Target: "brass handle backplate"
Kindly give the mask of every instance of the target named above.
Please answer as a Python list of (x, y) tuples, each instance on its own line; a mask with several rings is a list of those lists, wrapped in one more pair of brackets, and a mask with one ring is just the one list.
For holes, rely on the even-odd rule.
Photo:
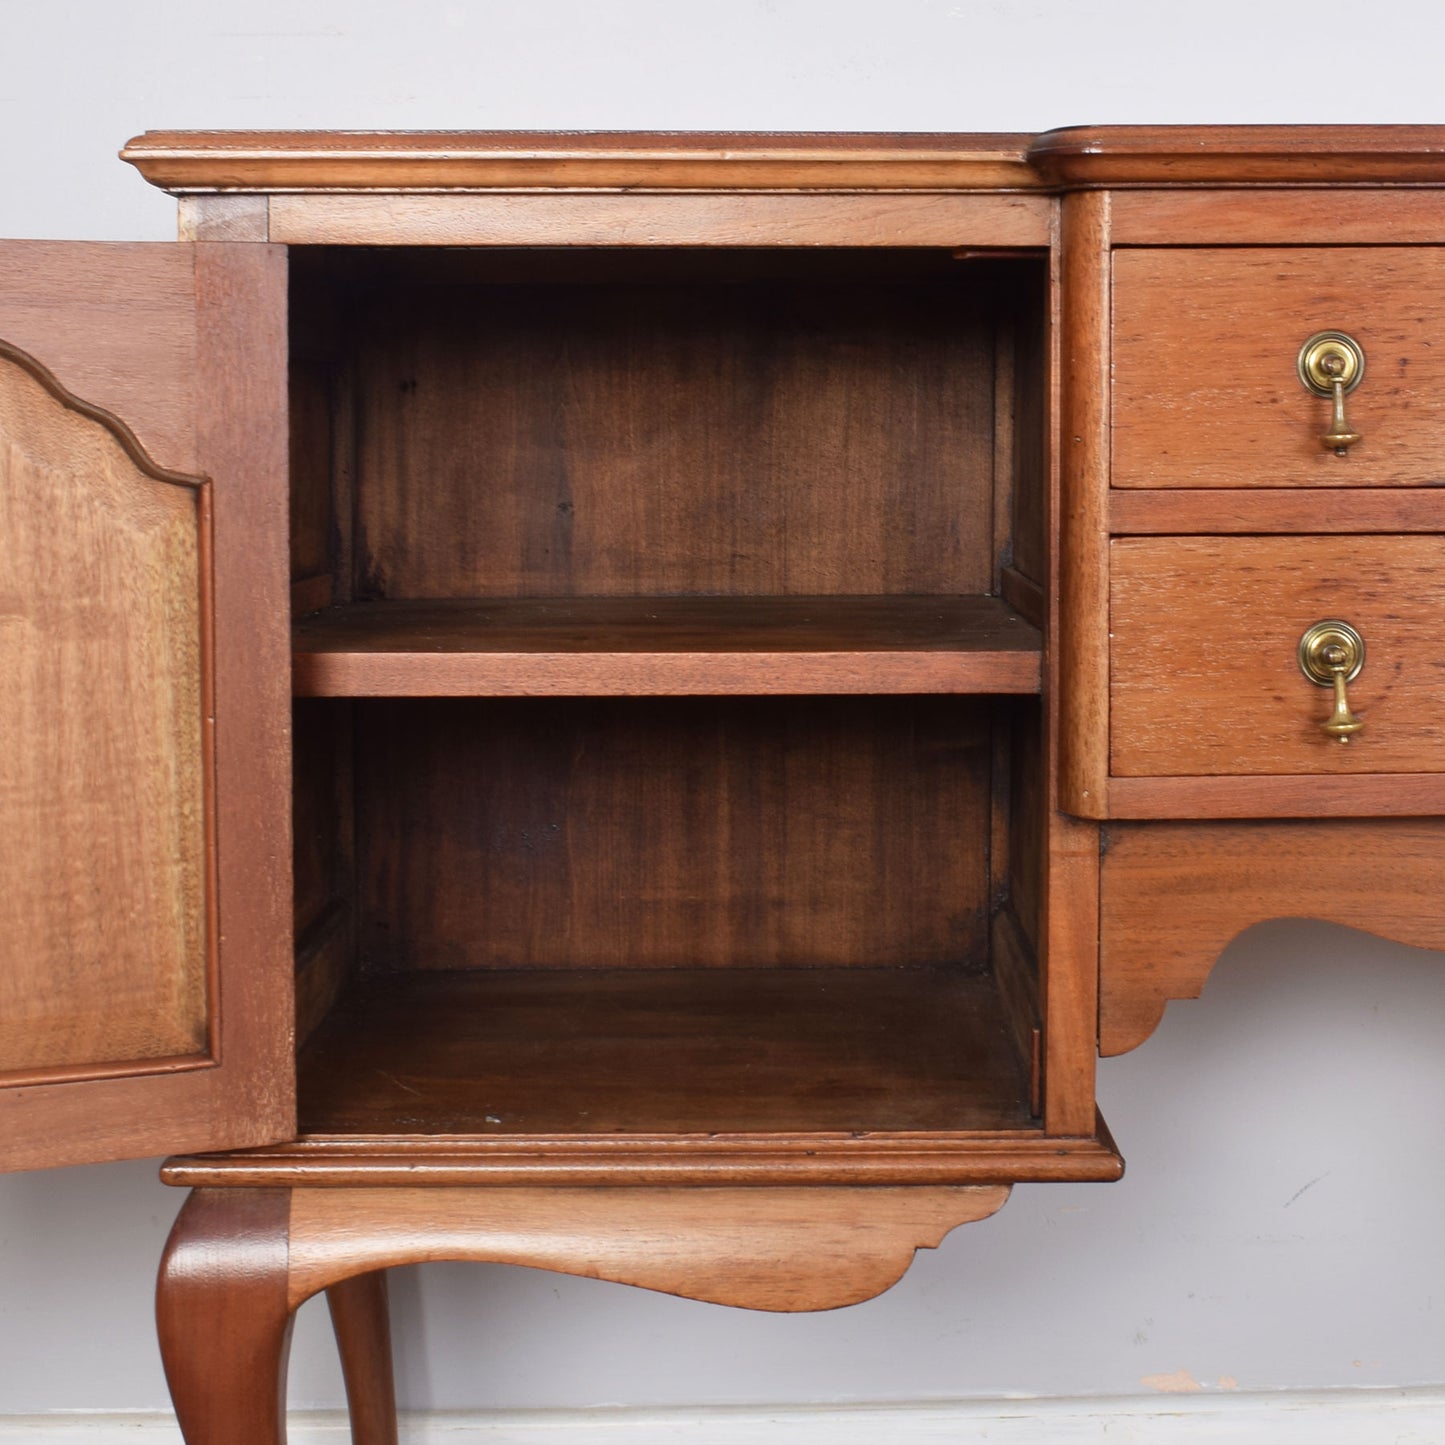
[(1330, 717), (1320, 725), (1327, 735), (1345, 745), (1365, 724), (1350, 711), (1345, 685), (1356, 678), (1364, 665), (1365, 646), (1361, 636), (1350, 624), (1334, 619), (1314, 623), (1300, 638), (1297, 654), (1300, 668), (1306, 678), (1316, 686), (1333, 688), (1333, 707)]
[(1365, 370), (1365, 355), (1359, 343), (1343, 332), (1327, 331), (1315, 334), (1303, 343), (1297, 359), (1297, 369), (1302, 383), (1312, 394), (1332, 399), (1332, 415), (1330, 428), (1320, 439), (1323, 446), (1341, 456), (1346, 455), (1349, 447), (1362, 439), (1361, 434), (1351, 429), (1346, 417), (1344, 397), (1361, 383)]

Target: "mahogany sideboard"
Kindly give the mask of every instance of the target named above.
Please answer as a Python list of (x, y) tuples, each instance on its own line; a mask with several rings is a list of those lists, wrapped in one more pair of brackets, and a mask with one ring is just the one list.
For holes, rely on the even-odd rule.
[(284, 1353), (295, 1306), (327, 1291), (360, 1443), (395, 1441), (383, 1271), (436, 1257), (524, 1263), (766, 1310), (830, 1308), (877, 1294), (950, 1228), (996, 1211), (1015, 1181), (1113, 1180), (1123, 1165), (1094, 1103), (1095, 1057), (1135, 1047), (1249, 923), (1302, 914), (1442, 948), (1445, 462), (1445, 127), (1072, 129), (1031, 136), (146, 133), (121, 154), (180, 200), (179, 244), (0, 243), (0, 808), (0, 1162), (17, 1169), (169, 1152), (165, 1178), (192, 1187), (162, 1264), (158, 1320), (175, 1406), (190, 1445), (273, 1445), (283, 1437)]

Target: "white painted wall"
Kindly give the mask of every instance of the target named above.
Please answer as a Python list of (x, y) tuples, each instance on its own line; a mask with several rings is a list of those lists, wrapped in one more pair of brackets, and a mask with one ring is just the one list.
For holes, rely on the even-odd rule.
[[(1131, 1165), (1119, 1186), (1024, 1186), (996, 1219), (959, 1230), (880, 1300), (825, 1316), (760, 1316), (517, 1269), (443, 1265), (396, 1273), (394, 1293), (402, 1403), (443, 1409), (718, 1402), (912, 1401), (1009, 1395), (1129, 1395), (1194, 1382), (1212, 1391), (1414, 1385), (1445, 1381), (1445, 1262), (1436, 1221), (1445, 1186), (1445, 1061), (1437, 1044), (1445, 1014), (1445, 968), (1439, 958), (1311, 923), (1256, 928), (1228, 951), (1201, 1003), (1175, 1006), (1149, 1045), (1101, 1069), (1100, 1100)], [(1445, 121), (1437, 71), (1445, 18), (1437, 4), (1217, 0), (1189, 8), (1147, 0), (700, 0), (516, 0), (516, 4), (455, 0), (139, 0), (52, 4), (0, 0), (0, 235), (147, 239), (172, 234), (173, 204), (112, 157), (125, 138), (147, 127), (1034, 129), (1086, 122)], [(0, 1414), (165, 1406), (150, 1317), (152, 1271), (180, 1196), (158, 1185), (153, 1161), (0, 1179)], [(339, 1404), (339, 1381), (319, 1305), (304, 1309), (292, 1371), (294, 1403)]]

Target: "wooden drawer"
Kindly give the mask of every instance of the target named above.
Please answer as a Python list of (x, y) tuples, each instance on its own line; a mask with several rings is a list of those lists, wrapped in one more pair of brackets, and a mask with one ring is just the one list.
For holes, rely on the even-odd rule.
[[(1116, 488), (1437, 485), (1445, 476), (1445, 247), (1253, 247), (1224, 249), (1120, 249), (1113, 258), (1113, 321), (1112, 482)], [(1297, 371), (1298, 352), (1307, 338), (1326, 329), (1345, 332), (1359, 342), (1366, 358), (1363, 380), (1347, 397), (1348, 423), (1362, 438), (1341, 458), (1319, 441), (1330, 425), (1331, 403), (1305, 390)]]
[[(1111, 664), (1110, 772), (1115, 778), (1188, 776), (1429, 773), (1445, 765), (1445, 540), (1433, 536), (1179, 537), (1118, 539), (1111, 546)], [(1304, 679), (1297, 660), (1299, 638), (1313, 623), (1326, 619), (1342, 619), (1362, 634), (1366, 650), (1363, 670), (1348, 686), (1349, 705), (1366, 724), (1346, 746), (1323, 733), (1333, 693)]]

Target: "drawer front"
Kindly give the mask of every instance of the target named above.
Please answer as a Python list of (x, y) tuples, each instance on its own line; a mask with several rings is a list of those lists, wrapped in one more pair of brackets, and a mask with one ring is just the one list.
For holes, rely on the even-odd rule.
[[(1116, 777), (1426, 773), (1445, 766), (1445, 538), (1433, 536), (1179, 537), (1118, 539), (1111, 545), (1110, 772)], [(1297, 647), (1308, 627), (1327, 618), (1348, 622), (1365, 641), (1364, 667), (1346, 689), (1348, 706), (1365, 726), (1344, 745), (1321, 727), (1332, 715), (1333, 689), (1308, 682), (1300, 669)]]
[[(1117, 487), (1343, 487), (1438, 484), (1445, 475), (1445, 247), (1121, 249), (1114, 254), (1112, 484)], [(1322, 331), (1342, 331), (1360, 343), (1365, 359), (1363, 377), (1345, 399), (1348, 428), (1361, 437), (1341, 456), (1321, 444), (1332, 418), (1332, 400), (1307, 391), (1297, 371), (1301, 345)]]

